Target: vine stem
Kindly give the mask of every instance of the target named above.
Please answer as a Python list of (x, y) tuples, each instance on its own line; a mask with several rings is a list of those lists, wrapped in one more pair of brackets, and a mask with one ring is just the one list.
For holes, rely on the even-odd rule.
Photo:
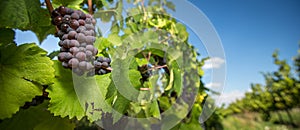
[(88, 6), (89, 14), (93, 15), (92, 1), (93, 0), (88, 0)]
[(48, 10), (50, 15), (52, 14), (53, 8), (53, 7), (50, 0), (45, 0), (46, 6)]
[[(49, 12), (50, 16), (52, 15), (53, 10), (54, 10), (50, 0), (45, 0), (46, 6)], [(55, 25), (56, 32), (56, 34), (59, 30)]]
[(162, 65), (164, 66), (156, 66), (146, 70), (141, 73), (145, 73), (145, 72), (157, 69), (169, 67), (166, 65)]

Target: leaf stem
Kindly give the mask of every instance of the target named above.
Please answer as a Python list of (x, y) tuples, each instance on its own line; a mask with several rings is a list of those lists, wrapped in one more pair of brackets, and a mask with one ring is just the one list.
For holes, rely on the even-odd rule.
[(93, 0), (88, 0), (88, 6), (89, 14), (93, 15), (91, 14), (93, 14), (92, 1)]

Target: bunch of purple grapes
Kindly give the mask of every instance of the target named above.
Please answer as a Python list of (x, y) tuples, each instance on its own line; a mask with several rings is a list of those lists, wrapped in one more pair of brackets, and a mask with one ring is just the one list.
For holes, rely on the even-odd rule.
[[(95, 55), (97, 55), (98, 51), (93, 45), (96, 39), (95, 36), (95, 28), (96, 20), (90, 14), (86, 14), (79, 10), (75, 10), (62, 6), (59, 7), (52, 12), (52, 24), (55, 25), (58, 29), (56, 36), (60, 38), (59, 44), (60, 48), (60, 52), (58, 56), (58, 60), (62, 62), (62, 66), (66, 68), (72, 69), (72, 71), (78, 75), (82, 75), (87, 72), (91, 75), (95, 73), (95, 69), (94, 65)], [(99, 74), (96, 70), (96, 74)]]
[(110, 67), (111, 60), (110, 58), (102, 57), (100, 56), (99, 58), (98, 56), (94, 62), (94, 65), (96, 73), (96, 74), (103, 75), (101, 74), (106, 74), (110, 72), (111, 72), (111, 65)]

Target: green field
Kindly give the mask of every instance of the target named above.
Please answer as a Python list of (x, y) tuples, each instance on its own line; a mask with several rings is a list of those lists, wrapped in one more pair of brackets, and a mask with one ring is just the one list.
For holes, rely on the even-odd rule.
[(272, 112), (270, 121), (267, 122), (262, 120), (261, 115), (257, 113), (244, 113), (233, 115), (231, 115), (223, 119), (222, 122), (223, 126), (225, 130), (300, 130), (300, 110), (299, 108), (297, 109), (293, 109), (291, 112), (294, 124), (298, 125), (296, 126), (298, 127), (293, 127), (291, 124), (287, 115), (285, 112), (278, 112), (282, 115), (281, 116), (284, 123), (285, 124), (279, 123), (280, 121), (277, 113), (273, 113)]

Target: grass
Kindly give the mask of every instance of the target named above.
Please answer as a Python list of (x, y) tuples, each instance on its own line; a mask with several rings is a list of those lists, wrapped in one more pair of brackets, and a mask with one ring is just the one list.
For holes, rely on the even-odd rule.
[(278, 113), (282, 114), (281, 115), (284, 123), (285, 124), (279, 123), (280, 121), (277, 113), (271, 113), (271, 117), (270, 121), (266, 122), (261, 119), (261, 115), (258, 113), (243, 113), (229, 116), (223, 119), (222, 122), (224, 129), (225, 130), (300, 130), (300, 110), (299, 108), (297, 109), (293, 109), (291, 112), (291, 114), (293, 118), (294, 124), (298, 125), (298, 127), (296, 128), (292, 126), (286, 113), (282, 111)]

